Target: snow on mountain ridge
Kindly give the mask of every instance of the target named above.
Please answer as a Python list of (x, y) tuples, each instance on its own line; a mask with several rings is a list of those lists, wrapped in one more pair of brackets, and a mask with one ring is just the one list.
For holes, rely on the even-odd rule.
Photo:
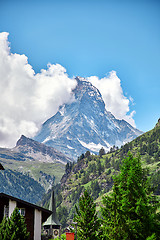
[(125, 121), (116, 119), (112, 114), (106, 110), (104, 100), (103, 102), (102, 96), (98, 89), (89, 82), (82, 78), (76, 77), (77, 85), (73, 92), (75, 100), (69, 104), (65, 104), (59, 108), (58, 112), (44, 123), (41, 130), (34, 139), (40, 142), (45, 142), (45, 144), (53, 147), (57, 149), (70, 157), (75, 159), (81, 154), (88, 150), (96, 154), (102, 146), (107, 150), (112, 146), (119, 142), (119, 146), (128, 141), (140, 135), (142, 132), (135, 128)]

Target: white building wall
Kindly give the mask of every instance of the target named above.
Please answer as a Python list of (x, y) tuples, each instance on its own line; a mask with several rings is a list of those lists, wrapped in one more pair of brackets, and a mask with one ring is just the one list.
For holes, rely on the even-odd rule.
[(9, 199), (9, 217), (10, 217), (17, 205), (17, 202), (15, 201), (11, 201), (13, 200)]
[(36, 209), (34, 211), (34, 240), (41, 240), (41, 230), (42, 216), (42, 212)]

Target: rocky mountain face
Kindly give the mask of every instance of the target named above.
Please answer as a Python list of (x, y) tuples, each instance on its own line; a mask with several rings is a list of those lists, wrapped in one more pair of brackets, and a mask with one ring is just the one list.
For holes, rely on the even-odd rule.
[(60, 162), (64, 164), (68, 163), (66, 162), (73, 160), (62, 153), (52, 147), (49, 147), (44, 144), (38, 142), (26, 137), (23, 134), (20, 139), (17, 142), (16, 147), (12, 149), (13, 151), (18, 152), (27, 156), (33, 159), (33, 160), (37, 160), (43, 162)]
[(104, 102), (100, 93), (97, 88), (83, 78), (77, 77), (77, 86), (73, 92), (74, 96), (74, 101), (69, 104), (65, 104), (60, 107), (58, 112), (44, 123), (39, 133), (33, 138), (37, 141), (53, 147), (62, 152), (66, 155), (77, 160), (77, 157), (89, 150), (93, 153), (97, 154), (102, 146), (105, 150), (109, 150), (112, 145), (120, 146), (142, 134), (142, 132), (135, 128), (125, 121), (116, 119), (109, 111), (106, 111)]
[(24, 200), (34, 203), (41, 201), (44, 194), (49, 189), (55, 184), (59, 183), (61, 178), (64, 173), (65, 167), (66, 162), (72, 162), (73, 160), (51, 147), (49, 147), (44, 144), (37, 142), (22, 135), (18, 141), (15, 147), (11, 149), (7, 148), (0, 148), (0, 165), (4, 167), (4, 170), (0, 171), (0, 180), (1, 184), (0, 187), (0, 191), (7, 194), (11, 194), (12, 196), (19, 197)]

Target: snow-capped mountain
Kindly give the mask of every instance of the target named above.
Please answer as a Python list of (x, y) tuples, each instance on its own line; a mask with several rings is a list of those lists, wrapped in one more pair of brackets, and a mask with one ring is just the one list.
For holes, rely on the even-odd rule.
[(110, 112), (106, 111), (104, 102), (102, 96), (97, 88), (83, 78), (77, 77), (77, 86), (73, 92), (75, 99), (72, 103), (62, 105), (57, 113), (43, 124), (41, 129), (34, 139), (37, 141), (44, 143), (49, 146), (51, 146), (62, 152), (68, 156), (75, 159), (83, 153), (84, 153), (88, 150), (94, 153), (98, 153), (101, 147), (104, 147), (108, 151), (112, 145), (120, 146), (127, 142), (128, 142), (140, 135), (142, 132), (135, 128), (125, 121), (116, 119)]

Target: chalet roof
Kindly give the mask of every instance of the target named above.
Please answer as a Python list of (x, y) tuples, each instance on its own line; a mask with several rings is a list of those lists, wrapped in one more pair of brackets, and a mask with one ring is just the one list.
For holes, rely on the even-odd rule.
[(49, 208), (52, 212), (52, 216), (51, 214), (50, 216), (47, 220), (43, 225), (43, 226), (50, 225), (59, 225), (59, 226), (61, 225), (57, 217), (56, 210), (55, 200), (54, 195), (54, 191), (52, 191), (51, 194), (51, 196)]
[(49, 210), (36, 205), (23, 200), (17, 198), (10, 195), (4, 193), (0, 193), (0, 198), (4, 198), (11, 199), (13, 201), (17, 201), (15, 202), (21, 203), (32, 208), (36, 209), (40, 211), (42, 211), (42, 222), (45, 222), (48, 217), (52, 214), (52, 211)]
[(4, 170), (4, 168), (0, 162), (0, 170)]

